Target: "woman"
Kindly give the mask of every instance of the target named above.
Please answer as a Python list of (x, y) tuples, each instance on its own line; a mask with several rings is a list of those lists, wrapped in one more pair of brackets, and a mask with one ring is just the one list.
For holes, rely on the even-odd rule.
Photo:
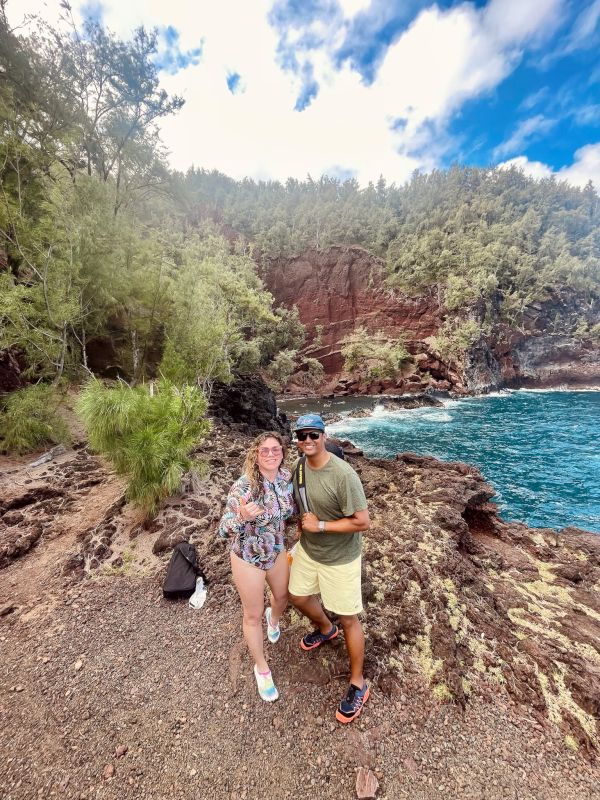
[(281, 436), (275, 432), (267, 432), (260, 435), (254, 440), (245, 459), (244, 473), (232, 486), (227, 499), (226, 508), (220, 522), (219, 535), (230, 538), (232, 576), (240, 597), (243, 609), (243, 633), (254, 662), (254, 672), (260, 697), (266, 701), (275, 701), (279, 696), (264, 656), (262, 623), (265, 579), (271, 589), (272, 605), (265, 610), (269, 642), (276, 643), (280, 635), (279, 620), (287, 604), (288, 596), (287, 590), (289, 571), (284, 539), (285, 521), (295, 514), (290, 472), (282, 466), (286, 453), (286, 446)]

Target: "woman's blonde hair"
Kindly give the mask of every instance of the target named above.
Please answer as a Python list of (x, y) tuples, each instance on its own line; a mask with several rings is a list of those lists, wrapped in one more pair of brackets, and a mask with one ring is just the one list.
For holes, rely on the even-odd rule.
[(246, 456), (244, 464), (244, 473), (250, 483), (252, 497), (256, 500), (261, 498), (264, 492), (262, 477), (258, 465), (258, 452), (261, 446), (267, 439), (272, 438), (276, 440), (282, 447), (282, 457), (279, 467), (286, 458), (287, 450), (287, 446), (284, 439), (278, 432), (270, 431), (261, 434), (255, 438), (251, 444)]

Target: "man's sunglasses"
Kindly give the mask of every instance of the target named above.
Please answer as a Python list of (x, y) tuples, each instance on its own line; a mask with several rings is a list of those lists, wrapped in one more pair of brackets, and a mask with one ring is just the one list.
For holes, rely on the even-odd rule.
[(296, 433), (297, 441), (304, 442), (308, 438), (314, 441), (318, 440), (321, 435), (321, 432), (313, 431), (308, 432), (306, 431), (301, 431)]

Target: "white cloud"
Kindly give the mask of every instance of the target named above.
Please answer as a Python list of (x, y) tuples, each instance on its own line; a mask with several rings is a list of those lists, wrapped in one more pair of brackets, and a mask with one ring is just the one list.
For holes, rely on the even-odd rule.
[(525, 174), (537, 179), (545, 178), (555, 175), (558, 179), (565, 180), (574, 185), (584, 187), (591, 179), (596, 189), (600, 187), (600, 143), (590, 144), (578, 149), (575, 153), (573, 164), (564, 167), (555, 172), (550, 166), (538, 161), (531, 161), (525, 156), (519, 156), (499, 164), (498, 168), (505, 169), (514, 166), (522, 169)]
[(583, 10), (577, 19), (572, 29), (567, 48), (568, 51), (575, 49), (589, 42), (595, 31), (600, 19), (600, 0), (594, 0), (588, 7)]
[(600, 103), (590, 104), (583, 106), (581, 106), (574, 111), (574, 116), (578, 124), (583, 125), (594, 125), (600, 121)]
[(543, 86), (543, 87), (524, 98), (519, 105), (519, 110), (529, 111), (537, 105), (541, 104), (541, 102), (546, 100), (550, 91), (548, 86)]
[(549, 132), (549, 130), (557, 124), (557, 120), (550, 119), (539, 114), (519, 122), (514, 132), (509, 138), (494, 149), (493, 157), (497, 158), (523, 149), (527, 143)]
[(600, 143), (590, 144), (578, 149), (575, 153), (574, 163), (570, 167), (565, 167), (558, 171), (557, 176), (576, 185), (585, 186), (589, 180), (592, 180), (596, 189), (600, 188)]
[(536, 179), (548, 178), (553, 174), (552, 169), (547, 165), (538, 161), (531, 161), (525, 156), (519, 156), (498, 164), (499, 169), (508, 169), (512, 167), (516, 167), (520, 169), (527, 175)]
[[(106, 25), (121, 36), (128, 36), (136, 25), (174, 26), (179, 32), (182, 51), (204, 44), (201, 62), (174, 75), (163, 75), (162, 82), (168, 92), (182, 94), (187, 103), (178, 115), (162, 122), (162, 133), (173, 166), (182, 170), (192, 164), (220, 170), (235, 177), (277, 178), (315, 176), (334, 169), (353, 170), (362, 184), (383, 174), (390, 180), (405, 181), (416, 167), (426, 170), (435, 166), (449, 140), (445, 126), (465, 101), (491, 91), (514, 69), (526, 47), (552, 32), (566, 0), (491, 0), (483, 9), (465, 2), (443, 11), (434, 5), (420, 13), (388, 51), (373, 83), (368, 87), (348, 64), (338, 71), (332, 67), (333, 50), (340, 31), (331, 30), (327, 47), (307, 53), (320, 88), (317, 96), (303, 112), (294, 111), (301, 80), (277, 64), (277, 35), (266, 19), (273, 0), (222, 0), (218, 3), (199, 3), (188, 0), (130, 0), (126, 3), (109, 0), (102, 4)], [(19, 9), (40, 10), (44, 18), (56, 18), (59, 1), (21, 0)], [(231, 95), (225, 79), (231, 71), (239, 74), (246, 91)], [(348, 16), (368, 6), (367, 0), (343, 0), (343, 12)], [(400, 117), (405, 123), (393, 131), (391, 124)], [(81, 7), (81, 0), (73, 0), (75, 7)]]
[(349, 18), (356, 15), (360, 11), (366, 9), (370, 4), (371, 0), (337, 0), (346, 18)]

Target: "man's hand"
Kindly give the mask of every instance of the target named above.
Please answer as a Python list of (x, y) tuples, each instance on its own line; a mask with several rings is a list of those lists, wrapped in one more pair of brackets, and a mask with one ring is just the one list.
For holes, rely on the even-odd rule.
[(303, 530), (313, 533), (319, 533), (319, 520), (313, 512), (307, 512), (302, 515), (302, 526)]
[(253, 521), (263, 513), (264, 509), (254, 502), (246, 503), (243, 497), (240, 502), (239, 515), (244, 522)]

